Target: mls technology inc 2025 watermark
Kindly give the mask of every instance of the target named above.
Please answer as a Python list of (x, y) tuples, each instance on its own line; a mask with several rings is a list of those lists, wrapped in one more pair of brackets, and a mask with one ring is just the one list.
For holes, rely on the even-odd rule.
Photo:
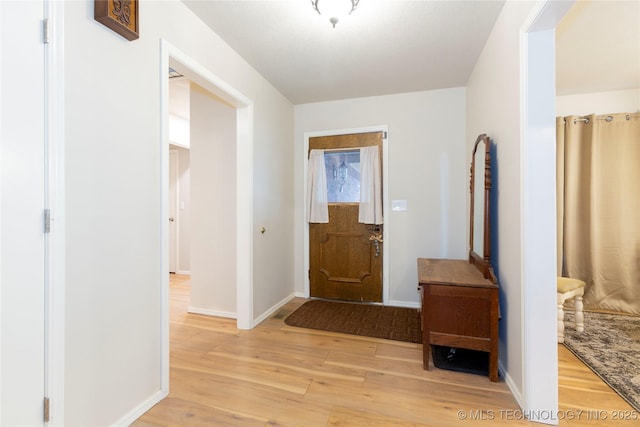
[(457, 418), (462, 421), (469, 421), (520, 420), (543, 421), (576, 420), (600, 420), (623, 421), (636, 421), (640, 420), (640, 413), (634, 410), (584, 410), (576, 409), (552, 411), (525, 411), (509, 409), (501, 409), (497, 410), (457, 410)]

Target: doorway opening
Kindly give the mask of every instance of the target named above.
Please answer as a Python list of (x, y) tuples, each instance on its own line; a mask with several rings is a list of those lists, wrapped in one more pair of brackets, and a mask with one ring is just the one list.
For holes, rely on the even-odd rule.
[(203, 66), (185, 54), (165, 40), (161, 40), (160, 72), (163, 77), (161, 81), (161, 140), (159, 145), (161, 166), (161, 205), (159, 209), (162, 227), (161, 234), (162, 302), (161, 326), (162, 344), (162, 391), (168, 394), (169, 378), (169, 273), (169, 194), (169, 83), (168, 72), (169, 68), (177, 70), (189, 80), (224, 102), (235, 112), (235, 121), (232, 125), (235, 130), (235, 161), (233, 175), (226, 178), (235, 181), (235, 273), (236, 297), (235, 316), (238, 329), (251, 329), (253, 325), (253, 298), (251, 238), (252, 220), (252, 186), (253, 102)]

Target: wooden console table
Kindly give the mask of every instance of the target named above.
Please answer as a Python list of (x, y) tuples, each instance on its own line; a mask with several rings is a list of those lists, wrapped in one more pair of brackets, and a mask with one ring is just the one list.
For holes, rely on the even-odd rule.
[(498, 321), (499, 317), (498, 294), (498, 285), (489, 279), (485, 279), (480, 271), (466, 260), (432, 259), (418, 258), (418, 266), (419, 288), (421, 292), (422, 308), (423, 366), (425, 370), (429, 370), (430, 344), (489, 352), (489, 377), (491, 381), (498, 381)]

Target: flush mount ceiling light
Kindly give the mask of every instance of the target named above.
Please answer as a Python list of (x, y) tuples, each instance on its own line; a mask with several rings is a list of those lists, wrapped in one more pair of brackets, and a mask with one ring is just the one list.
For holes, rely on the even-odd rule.
[(346, 16), (351, 14), (356, 8), (360, 1), (361, 0), (311, 0), (312, 6), (320, 15), (329, 16), (329, 20), (334, 29), (339, 20), (338, 16)]

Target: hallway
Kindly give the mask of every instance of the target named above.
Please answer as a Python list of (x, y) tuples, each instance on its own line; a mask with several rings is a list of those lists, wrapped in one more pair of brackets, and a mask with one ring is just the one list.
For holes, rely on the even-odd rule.
[[(441, 370), (422, 371), (422, 345), (294, 328), (285, 325), (282, 319), (305, 301), (297, 297), (275, 315), (251, 330), (237, 330), (233, 319), (210, 317), (186, 313), (189, 299), (189, 276), (171, 275), (171, 362), (170, 395), (134, 423), (134, 427), (223, 425), (234, 426), (410, 426), (458, 426), (465, 417), (467, 422), (532, 426), (542, 425), (525, 421), (503, 379), (496, 383), (490, 383), (486, 377)], [(626, 403), (568, 351), (560, 345), (560, 412), (568, 419), (560, 419), (560, 426), (596, 426), (617, 425), (612, 419), (587, 420), (587, 414), (603, 411), (610, 415), (614, 409), (631, 409)]]

